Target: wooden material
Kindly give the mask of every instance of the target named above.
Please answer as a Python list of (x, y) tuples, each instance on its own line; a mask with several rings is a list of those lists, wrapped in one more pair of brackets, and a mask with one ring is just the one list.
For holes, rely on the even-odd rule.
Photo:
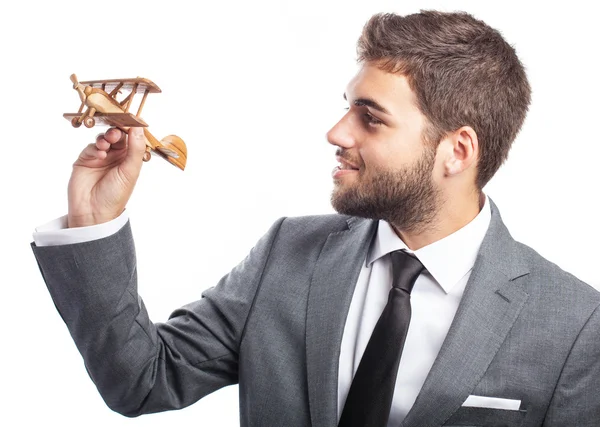
[[(118, 93), (122, 93), (120, 91), (120, 89), (123, 85), (122, 81), (121, 83), (117, 84), (112, 90), (109, 95), (114, 98)], [(102, 84), (102, 90), (105, 91), (106, 84)]]
[(187, 160), (187, 148), (183, 140), (175, 135), (169, 135), (161, 140), (160, 142), (144, 127), (144, 135), (154, 150), (153, 152), (183, 170), (185, 167)]
[[(96, 112), (94, 116), (97, 125), (115, 126), (120, 128), (125, 127), (148, 127), (147, 123), (139, 117), (137, 117), (131, 113), (100, 113)], [(72, 113), (66, 113), (62, 115), (68, 120), (72, 120), (74, 118), (79, 118), (82, 114)]]
[[(62, 116), (70, 121), (73, 127), (77, 128), (84, 124), (88, 129), (98, 124), (113, 126), (127, 132), (130, 127), (143, 127), (147, 148), (143, 158), (145, 162), (149, 160), (151, 152), (158, 155), (184, 171), (187, 160), (187, 147), (182, 139), (174, 135), (169, 135), (160, 141), (156, 138), (146, 129), (147, 125), (140, 117), (141, 112), (149, 93), (161, 93), (160, 88), (150, 80), (140, 77), (133, 79), (96, 80), (79, 82), (75, 74), (70, 76), (74, 88), (80, 95), (81, 103), (78, 113), (66, 113)], [(136, 116), (128, 111), (136, 93), (144, 93)], [(120, 102), (116, 98), (122, 89), (131, 93)], [(88, 108), (83, 111), (84, 105)]]
[[(132, 103), (133, 97), (137, 90), (138, 84), (134, 84), (134, 85), (130, 94), (127, 98), (127, 101), (125, 101), (125, 111), (126, 113), (129, 112), (129, 109)], [(120, 104), (123, 105), (123, 103)]]
[(146, 90), (144, 93), (143, 97), (141, 101), (138, 109), (137, 116), (140, 116), (141, 113), (146, 100), (147, 96), (149, 92), (149, 90)]
[(90, 86), (101, 89), (103, 84), (106, 85), (104, 91), (109, 92), (119, 85), (121, 89), (128, 91), (132, 90), (134, 84), (138, 84), (136, 91), (138, 93), (143, 93), (148, 88), (150, 93), (160, 93), (161, 89), (156, 84), (150, 80), (142, 77), (136, 77), (138, 78), (102, 80), (98, 80), (80, 81), (81, 84)]

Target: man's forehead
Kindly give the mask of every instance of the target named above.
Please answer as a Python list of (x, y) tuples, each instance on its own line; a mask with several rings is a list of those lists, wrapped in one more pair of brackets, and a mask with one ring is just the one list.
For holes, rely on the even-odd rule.
[(349, 100), (364, 98), (373, 99), (389, 110), (393, 110), (398, 108), (402, 109), (411, 106), (416, 106), (416, 97), (411, 89), (406, 76), (396, 73), (391, 73), (383, 70), (372, 64), (366, 63), (361, 66), (356, 74), (349, 82), (346, 88), (345, 97)]

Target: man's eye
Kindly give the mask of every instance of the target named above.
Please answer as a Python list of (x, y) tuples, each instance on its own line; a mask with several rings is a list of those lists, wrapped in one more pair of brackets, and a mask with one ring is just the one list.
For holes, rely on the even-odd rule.
[[(384, 123), (382, 121), (376, 118), (369, 113), (368, 112), (364, 114), (363, 117), (367, 123), (373, 126), (383, 125), (382, 124)], [(346, 107), (343, 109), (347, 111), (350, 110), (350, 107)]]
[(384, 123), (380, 120), (376, 118), (369, 113), (368, 112), (364, 114), (365, 120), (371, 125), (377, 126), (382, 124)]

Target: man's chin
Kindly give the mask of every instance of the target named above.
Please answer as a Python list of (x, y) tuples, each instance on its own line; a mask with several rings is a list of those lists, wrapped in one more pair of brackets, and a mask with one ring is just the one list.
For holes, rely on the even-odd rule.
[(360, 217), (372, 219), (376, 219), (370, 211), (369, 206), (364, 206), (364, 203), (360, 204), (357, 200), (346, 192), (338, 191), (333, 191), (331, 198), (331, 205), (336, 212), (340, 214)]

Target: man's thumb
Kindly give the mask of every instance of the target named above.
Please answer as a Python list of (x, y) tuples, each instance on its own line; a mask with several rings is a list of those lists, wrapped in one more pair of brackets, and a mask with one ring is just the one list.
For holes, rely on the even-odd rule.
[(128, 161), (139, 160), (141, 163), (146, 147), (146, 142), (145, 137), (143, 132), (143, 128), (139, 127), (131, 127), (128, 132), (128, 151), (127, 153)]
[(142, 128), (136, 127), (132, 127), (128, 130), (127, 141), (127, 153), (125, 158), (119, 167), (129, 181), (135, 183), (139, 175), (142, 166), (144, 153), (146, 148), (145, 139)]

